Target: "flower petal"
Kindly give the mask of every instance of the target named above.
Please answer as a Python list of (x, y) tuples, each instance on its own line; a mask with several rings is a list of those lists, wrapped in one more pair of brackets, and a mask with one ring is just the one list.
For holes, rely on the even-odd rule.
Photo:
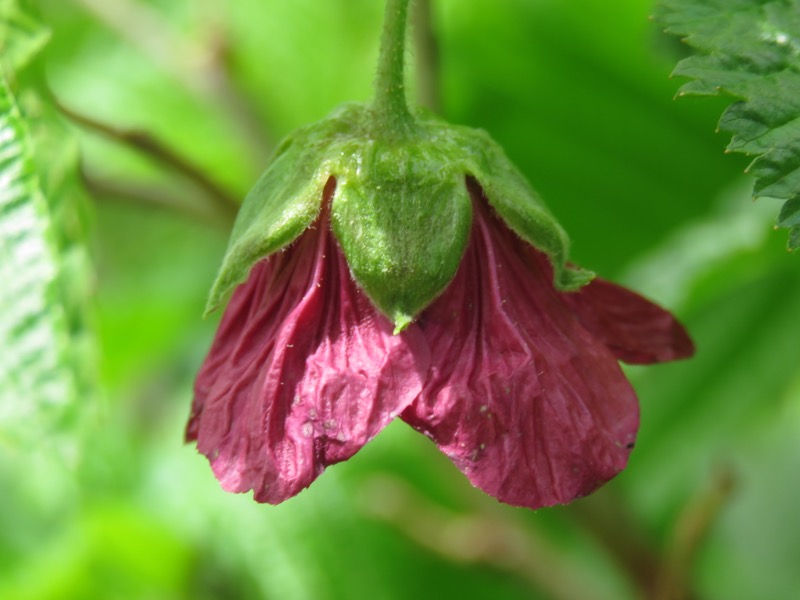
[(350, 458), (418, 395), (422, 386), (419, 374), (428, 370), (428, 349), (418, 332), (392, 336), (392, 324), (377, 312), (352, 280), (342, 253), (331, 236), (327, 206), (333, 191), (333, 179), (326, 188), (323, 213), (315, 227), (307, 231), (292, 247), (257, 264), (246, 282), (236, 290), (222, 320), (215, 341), (197, 379), (191, 419), (187, 427), (187, 440), (197, 440), (198, 450), (209, 458), (215, 473), (225, 490), (239, 492), (254, 490), (255, 500), (277, 504), (307, 487), (328, 465)]
[(626, 464), (638, 427), (638, 401), (612, 353), (583, 327), (553, 287), (551, 274), (539, 266), (540, 254), (491, 215), (483, 197), (474, 199), (475, 219), (470, 243), (458, 274), (443, 295), (423, 313), (417, 325), (431, 345), (432, 370), (420, 397), (401, 417), (431, 437), (476, 486), (506, 503), (534, 508), (566, 502), (589, 493), (620, 471)]
[(630, 290), (596, 277), (592, 282), (575, 292), (561, 294), (563, 300), (576, 314), (585, 328), (605, 344), (618, 359), (630, 364), (648, 364), (686, 358), (694, 354), (694, 344), (685, 329), (671, 313)]

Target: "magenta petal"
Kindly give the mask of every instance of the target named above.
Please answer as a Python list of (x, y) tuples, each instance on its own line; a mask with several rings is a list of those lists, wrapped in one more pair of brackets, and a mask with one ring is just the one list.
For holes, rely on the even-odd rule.
[(690, 357), (694, 352), (694, 345), (685, 329), (671, 313), (632, 291), (607, 281), (597, 278), (577, 292), (562, 294), (562, 300), (570, 306), (585, 327), (597, 338), (605, 343), (618, 359), (631, 364), (648, 364)]
[(223, 318), (214, 342), (196, 382), (192, 414), (187, 430), (187, 440), (197, 440), (198, 450), (208, 457), (221, 484), (228, 491), (242, 492), (254, 489), (255, 500), (277, 504), (307, 487), (327, 466), (349, 458), (413, 401), (422, 388), (420, 373), (427, 371), (429, 357), (425, 343), (417, 331), (393, 336), (391, 323), (377, 313), (352, 280), (343, 256), (332, 237), (326, 215), (322, 216), (316, 228), (306, 232), (292, 247), (255, 265), (246, 283), (237, 288)]
[(481, 198), (475, 200), (475, 217), (470, 244), (458, 273), (444, 294), (424, 312), (417, 326), (425, 334), (431, 347), (431, 372), (419, 399), (402, 414), (403, 419), (432, 438), (476, 486), (506, 503), (534, 508), (567, 502), (590, 492), (624, 468), (638, 428), (638, 402), (612, 353), (582, 325), (552, 286), (549, 272), (540, 266), (536, 252), (490, 215)]

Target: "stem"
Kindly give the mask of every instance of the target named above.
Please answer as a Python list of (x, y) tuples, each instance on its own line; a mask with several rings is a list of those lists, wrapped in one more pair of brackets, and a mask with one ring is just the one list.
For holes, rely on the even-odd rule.
[[(209, 23), (193, 41), (183, 36), (165, 19), (164, 15), (149, 4), (136, 0), (72, 0), (111, 31), (150, 60), (154, 65), (179, 83), (202, 102), (210, 101), (220, 106), (234, 120), (240, 135), (247, 141), (255, 155), (265, 160), (271, 151), (272, 136), (262, 121), (257, 108), (237, 83), (225, 61), (225, 30), (221, 31), (218, 24), (221, 18), (214, 12), (203, 19)], [(204, 6), (210, 11), (214, 3), (208, 0)]]
[(52, 98), (53, 103), (61, 113), (75, 124), (114, 140), (147, 155), (177, 172), (203, 189), (220, 208), (221, 212), (231, 214), (238, 210), (239, 203), (227, 191), (206, 175), (204, 171), (148, 133), (140, 131), (123, 129), (98, 121), (91, 117), (74, 111)]
[(409, 0), (387, 0), (376, 81), (376, 93), (373, 105), (376, 118), (381, 127), (394, 134), (403, 134), (410, 130), (414, 122), (407, 105), (405, 87), (404, 73), (406, 29)]
[(202, 206), (196, 203), (187, 202), (184, 195), (180, 196), (166, 192), (160, 187), (142, 185), (132, 181), (124, 182), (96, 177), (82, 167), (80, 174), (84, 188), (94, 200), (101, 202), (108, 201), (122, 201), (156, 209), (162, 209), (190, 217), (197, 221), (229, 231), (232, 227), (235, 217), (235, 212), (227, 211), (223, 212), (219, 205)]
[(625, 499), (616, 494), (613, 488), (605, 487), (590, 496), (572, 504), (565, 511), (583, 529), (604, 546), (605, 553), (612, 558), (625, 571), (632, 581), (639, 589), (641, 598), (652, 598), (651, 589), (659, 569), (659, 563), (655, 550), (625, 503)]
[(367, 481), (361, 494), (364, 512), (394, 526), (414, 542), (454, 563), (488, 566), (511, 574), (529, 586), (535, 593), (556, 600), (598, 600), (604, 596), (582, 574), (578, 564), (544, 535), (512, 517), (509, 511), (479, 508), (469, 513), (456, 513), (439, 505), (416, 490), (405, 481), (389, 476), (376, 476)]
[(684, 600), (691, 597), (691, 589), (690, 585), (692, 569), (697, 553), (726, 504), (735, 488), (735, 474), (731, 466), (723, 465), (717, 468), (706, 488), (698, 490), (681, 512), (666, 550), (661, 570), (655, 583), (654, 600)]

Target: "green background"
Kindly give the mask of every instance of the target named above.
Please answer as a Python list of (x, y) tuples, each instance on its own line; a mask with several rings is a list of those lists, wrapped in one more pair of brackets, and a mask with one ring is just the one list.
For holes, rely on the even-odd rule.
[[(785, 253), (785, 232), (772, 231), (778, 204), (752, 203), (744, 158), (722, 154), (727, 140), (713, 131), (726, 99), (672, 99), (681, 82), (668, 79), (671, 69), (687, 50), (647, 20), (653, 6), (643, 0), (432, 0), (432, 26), (438, 45), (439, 112), (452, 122), (487, 129), (529, 178), (571, 235), (575, 262), (640, 291), (679, 314), (699, 346), (693, 361), (628, 370), (642, 402), (642, 430), (627, 470), (601, 491), (572, 505), (534, 512), (502, 506), (475, 490), (431, 443), (400, 422), (392, 425), (353, 459), (330, 469), (308, 490), (277, 508), (221, 491), (204, 458), (181, 442), (194, 376), (211, 341), (217, 317), (201, 320), (205, 299), (225, 249), (230, 218), (195, 184), (117, 142), (53, 116), (36, 149), (45, 178), (61, 161), (78, 157), (92, 194), (72, 185), (92, 263), (73, 276), (90, 295), (81, 326), (99, 338), (82, 350), (85, 386), (59, 420), (2, 423), (30, 435), (0, 436), (0, 597), (5, 600), (154, 599), (361, 599), (456, 598), (622, 600), (632, 598), (789, 599), (800, 589), (800, 525), (796, 512), (800, 481), (800, 284), (798, 258)], [(50, 30), (49, 44), (11, 83), (27, 114), (52, 113), (45, 88), (72, 110), (120, 128), (146, 130), (183, 155), (237, 199), (245, 196), (282, 136), (348, 100), (369, 100), (383, 5), (381, 0), (33, 0), (26, 4)], [(31, 399), (7, 397), (0, 389), (0, 402), (25, 403)], [(411, 52), (408, 59), (430, 60), (424, 51)]]

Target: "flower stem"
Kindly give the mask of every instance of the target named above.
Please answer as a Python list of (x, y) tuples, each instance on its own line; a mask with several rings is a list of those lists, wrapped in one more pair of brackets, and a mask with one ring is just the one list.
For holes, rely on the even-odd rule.
[(385, 133), (402, 135), (412, 128), (414, 121), (407, 105), (404, 74), (406, 28), (409, 0), (387, 0), (376, 81), (376, 92), (373, 104), (376, 122)]
[(229, 193), (205, 173), (205, 171), (180, 154), (175, 151), (159, 139), (144, 131), (123, 129), (97, 120), (90, 116), (76, 111), (64, 105), (51, 94), (50, 99), (58, 110), (68, 119), (77, 125), (125, 145), (148, 156), (193, 182), (206, 192), (211, 199), (219, 206), (222, 211), (230, 214), (238, 211), (239, 203), (233, 195)]

